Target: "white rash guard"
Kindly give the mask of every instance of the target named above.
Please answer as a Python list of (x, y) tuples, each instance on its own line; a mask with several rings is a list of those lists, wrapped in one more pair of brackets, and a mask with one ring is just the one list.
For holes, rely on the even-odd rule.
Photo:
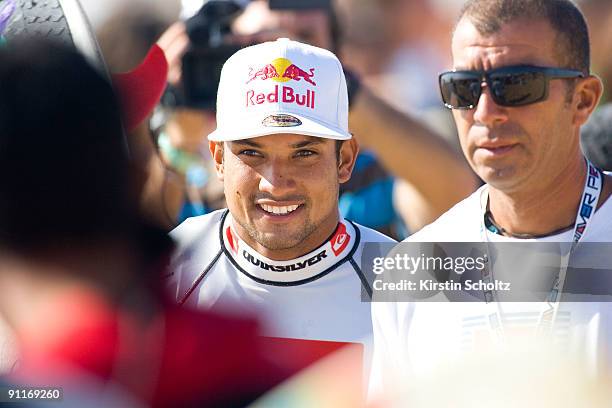
[(360, 263), (364, 242), (394, 243), (395, 241), (375, 231), (342, 219), (333, 235), (318, 248), (299, 258), (287, 261), (276, 261), (263, 257), (241, 240), (233, 230), (231, 214), (225, 209), (202, 216), (188, 219), (170, 234), (179, 244), (172, 263), (171, 289), (177, 301), (189, 307), (210, 309), (224, 313), (254, 314), (261, 320), (265, 336), (292, 339), (300, 339), (315, 346), (322, 341), (364, 344), (366, 357), (370, 354), (372, 330), (370, 297), (371, 287), (361, 269)]

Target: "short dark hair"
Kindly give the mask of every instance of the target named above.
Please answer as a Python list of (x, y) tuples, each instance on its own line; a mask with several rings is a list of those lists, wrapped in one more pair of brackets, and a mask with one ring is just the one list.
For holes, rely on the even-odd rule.
[(467, 17), (481, 35), (490, 35), (499, 31), (503, 25), (521, 19), (543, 19), (548, 21), (557, 33), (557, 48), (556, 52), (562, 67), (580, 70), (586, 74), (590, 73), (590, 48), (588, 28), (583, 14), (571, 0), (468, 0), (461, 11), (459, 21)]
[(12, 40), (0, 50), (0, 245), (19, 251), (32, 251), (43, 250), (51, 245), (70, 245), (123, 236), (131, 222), (136, 202), (130, 194), (128, 155), (121, 123), (120, 110), (110, 83), (74, 49), (42, 39)]
[(342, 146), (344, 142), (343, 140), (335, 140), (335, 149), (336, 155), (338, 162), (340, 159), (340, 153)]

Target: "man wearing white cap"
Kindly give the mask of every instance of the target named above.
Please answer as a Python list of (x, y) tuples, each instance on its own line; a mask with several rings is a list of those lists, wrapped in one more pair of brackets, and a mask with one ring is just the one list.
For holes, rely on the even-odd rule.
[(222, 70), (217, 103), (217, 129), (208, 136), (219, 179), (223, 181), (228, 209), (189, 219), (171, 233), (179, 245), (174, 261), (173, 289), (179, 302), (191, 306), (238, 312), (258, 312), (263, 319), (266, 335), (279, 338), (309, 340), (301, 344), (321, 345), (320, 340), (356, 343), (364, 342), (371, 335), (370, 304), (362, 299), (362, 294), (371, 295), (371, 288), (360, 267), (363, 244), (367, 242), (394, 242), (382, 234), (340, 218), (338, 210), (339, 185), (349, 180), (359, 148), (348, 129), (348, 103), (346, 83), (341, 64), (332, 52), (285, 39), (244, 48), (229, 58)]

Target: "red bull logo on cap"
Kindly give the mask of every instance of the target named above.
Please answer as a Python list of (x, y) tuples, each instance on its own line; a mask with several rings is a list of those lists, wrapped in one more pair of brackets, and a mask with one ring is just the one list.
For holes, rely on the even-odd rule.
[(277, 82), (286, 82), (290, 80), (300, 81), (303, 80), (315, 86), (317, 86), (313, 79), (315, 69), (310, 67), (309, 72), (302, 69), (285, 58), (277, 58), (259, 69), (255, 70), (251, 67), (249, 71), (249, 76), (247, 84), (257, 79), (264, 80), (271, 79)]
[[(280, 83), (285, 83), (289, 81), (304, 81), (316, 87), (314, 79), (314, 68), (310, 68), (308, 72), (300, 68), (289, 60), (285, 58), (277, 58), (270, 63), (256, 70), (251, 67), (249, 71), (248, 79), (246, 83), (249, 84), (255, 81), (270, 80)], [(315, 91), (309, 89), (304, 93), (300, 93), (290, 86), (283, 86), (275, 85), (271, 92), (257, 92), (254, 90), (248, 90), (246, 94), (246, 107), (260, 105), (266, 103), (291, 103), (310, 108), (315, 110)]]

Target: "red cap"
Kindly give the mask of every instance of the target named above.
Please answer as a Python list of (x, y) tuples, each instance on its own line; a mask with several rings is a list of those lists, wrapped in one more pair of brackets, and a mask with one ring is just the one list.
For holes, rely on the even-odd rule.
[(165, 89), (166, 85), (168, 69), (168, 64), (163, 51), (156, 43), (151, 48), (144, 60), (141, 64), (131, 71), (112, 75), (112, 82), (120, 102), (122, 111), (125, 128), (128, 133), (132, 131), (145, 120), (145, 119), (153, 110), (159, 101)]

